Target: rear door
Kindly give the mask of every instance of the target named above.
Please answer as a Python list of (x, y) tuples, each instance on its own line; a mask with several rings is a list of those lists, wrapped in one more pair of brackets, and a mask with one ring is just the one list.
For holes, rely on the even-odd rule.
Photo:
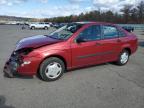
[(101, 57), (102, 55), (102, 62), (105, 62), (114, 61), (118, 59), (118, 57), (120, 49), (120, 45), (119, 42), (120, 44), (119, 33), (117, 27), (112, 25), (106, 25), (106, 24), (102, 26), (102, 32), (103, 30), (102, 35), (103, 33), (102, 38), (103, 40), (101, 44), (102, 44), (103, 51)]

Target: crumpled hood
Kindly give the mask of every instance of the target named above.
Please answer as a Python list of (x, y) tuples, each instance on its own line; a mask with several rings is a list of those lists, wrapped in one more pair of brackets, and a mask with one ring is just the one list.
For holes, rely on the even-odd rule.
[(47, 36), (41, 35), (37, 35), (39, 36), (35, 36), (24, 38), (17, 43), (15, 51), (16, 50), (18, 50), (24, 48), (36, 48), (46, 45), (57, 43), (62, 41), (63, 40), (59, 40), (51, 38)]

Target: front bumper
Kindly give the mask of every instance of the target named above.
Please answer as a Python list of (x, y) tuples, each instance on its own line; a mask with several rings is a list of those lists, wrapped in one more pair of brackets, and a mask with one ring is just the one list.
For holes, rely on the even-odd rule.
[(30, 57), (26, 56), (21, 59), (22, 58), (18, 55), (16, 55), (12, 54), (10, 58), (6, 63), (3, 70), (4, 74), (8, 77), (13, 77), (17, 75), (32, 76), (37, 74), (37, 71), (41, 61), (41, 57), (36, 57), (38, 56), (32, 57)]
[(11, 61), (7, 61), (5, 65), (3, 70), (4, 74), (8, 77), (15, 77), (13, 76), (18, 75), (17, 69), (18, 67), (18, 63)]

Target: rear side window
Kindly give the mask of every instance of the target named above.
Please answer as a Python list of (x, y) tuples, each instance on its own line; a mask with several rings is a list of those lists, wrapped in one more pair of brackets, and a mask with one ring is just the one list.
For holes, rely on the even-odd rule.
[(98, 25), (93, 25), (89, 27), (84, 30), (80, 33), (78, 37), (82, 38), (86, 41), (90, 41), (99, 40), (101, 39), (101, 27)]
[(126, 35), (123, 31), (119, 30), (119, 37), (125, 37)]
[(119, 34), (116, 27), (112, 26), (103, 26), (103, 33), (104, 39), (106, 39), (117, 38)]

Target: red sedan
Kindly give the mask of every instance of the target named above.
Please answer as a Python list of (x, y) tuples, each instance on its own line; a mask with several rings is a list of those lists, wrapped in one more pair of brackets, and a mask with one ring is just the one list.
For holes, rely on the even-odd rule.
[(35, 75), (39, 74), (42, 79), (46, 81), (53, 81), (59, 79), (63, 74), (66, 70), (99, 64), (107, 62), (114, 62), (121, 66), (121, 65), (125, 65), (128, 61), (129, 60), (129, 56), (135, 52), (136, 52), (137, 48), (137, 39), (135, 35), (126, 31), (120, 27), (116, 25), (108, 23), (96, 22), (75, 22), (77, 23), (72, 23), (64, 26), (59, 29), (48, 35), (41, 35), (25, 38), (21, 40), (17, 43), (16, 47), (8, 61), (6, 63), (4, 67), (4, 71), (5, 75), (9, 77), (13, 77), (17, 74), (26, 75)]

